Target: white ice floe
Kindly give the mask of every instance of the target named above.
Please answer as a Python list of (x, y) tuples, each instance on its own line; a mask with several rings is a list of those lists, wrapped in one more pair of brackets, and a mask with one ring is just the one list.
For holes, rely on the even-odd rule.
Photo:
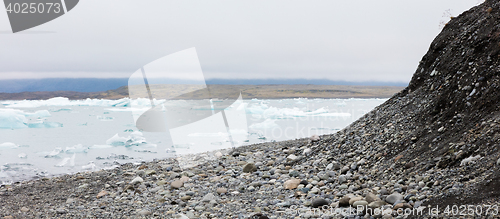
[(92, 145), (94, 146), (90, 146), (89, 149), (104, 149), (114, 147), (110, 145)]
[[(20, 110), (10, 109), (0, 109), (0, 129), (12, 129), (35, 128), (48, 128), (61, 127), (63, 124), (52, 122), (47, 122), (40, 119), (42, 118), (51, 116), (48, 110), (42, 110), (31, 113)], [(38, 118), (38, 121), (33, 123), (29, 123), (29, 118)]]
[(58, 147), (53, 150), (49, 152), (43, 152), (40, 154), (44, 155), (45, 158), (51, 158), (58, 157), (59, 154), (63, 151), (62, 148)]
[(280, 126), (275, 123), (275, 120), (271, 119), (266, 119), (266, 120), (260, 123), (255, 123), (249, 126), (250, 129), (268, 129), (277, 128)]
[(83, 171), (84, 170), (88, 170), (93, 171), (97, 169), (97, 167), (94, 163), (93, 161), (90, 161), (88, 165), (86, 165), (82, 166)]
[(67, 157), (65, 158), (55, 166), (60, 167), (66, 166), (69, 162), (69, 166), (75, 166), (75, 158), (76, 154), (72, 154), (74, 155), (71, 157)]
[(247, 106), (246, 111), (247, 114), (253, 114), (255, 118), (276, 119), (287, 119), (301, 117), (314, 117), (318, 116), (325, 117), (350, 117), (351, 115), (350, 113), (336, 112), (331, 112), (325, 107), (319, 108), (315, 110), (309, 111), (311, 110), (302, 110), (296, 107), (292, 108), (284, 108), (270, 107), (265, 104), (254, 104), (250, 106)]
[(16, 148), (19, 146), (11, 142), (6, 142), (1, 144), (0, 145), (0, 149), (5, 148), (7, 149), (12, 148)]
[(71, 147), (66, 147), (65, 152), (66, 153), (87, 153), (88, 149), (88, 147), (81, 145), (83, 144), (78, 144), (76, 145), (75, 145)]
[(122, 146), (126, 144), (124, 143), (128, 141), (128, 139), (124, 137), (121, 137), (117, 134), (114, 135), (114, 136), (106, 141), (106, 144), (114, 146)]
[[(142, 133), (137, 131), (133, 131), (128, 137), (121, 137), (117, 134), (116, 134), (111, 138), (106, 141), (107, 146), (108, 145), (117, 146), (128, 146), (126, 147), (133, 146), (146, 145), (147, 143), (145, 138), (144, 138)], [(154, 144), (150, 144), (150, 146), (152, 145)]]
[[(116, 107), (130, 107), (132, 102), (136, 106), (150, 107), (150, 100), (145, 98), (140, 98), (132, 100), (128, 98), (123, 98), (118, 100), (100, 99), (90, 99), (90, 98), (83, 100), (70, 100), (65, 97), (56, 97), (46, 100), (33, 100), (11, 101), (2, 101), (2, 105), (9, 108), (35, 108), (45, 106), (63, 107), (74, 106), (93, 106)], [(156, 100), (155, 98), (154, 103), (160, 103), (166, 100)]]

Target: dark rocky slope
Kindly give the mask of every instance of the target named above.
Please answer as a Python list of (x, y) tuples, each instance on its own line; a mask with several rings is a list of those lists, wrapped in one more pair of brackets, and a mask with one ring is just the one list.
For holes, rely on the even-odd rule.
[[(498, 199), (500, 194), (499, 162), (500, 136), (500, 1), (489, 0), (452, 19), (435, 39), (420, 63), (408, 87), (374, 110), (336, 135), (335, 139), (322, 148), (332, 155), (359, 151), (373, 155), (370, 159), (388, 167), (379, 173), (375, 178), (402, 179), (419, 174), (427, 175), (432, 182), (440, 181), (442, 186), (437, 187), (437, 196), (432, 198), (429, 203), (438, 204), (468, 204), (484, 202), (489, 199)], [(482, 158), (468, 164), (461, 165), (463, 159), (478, 155)]]

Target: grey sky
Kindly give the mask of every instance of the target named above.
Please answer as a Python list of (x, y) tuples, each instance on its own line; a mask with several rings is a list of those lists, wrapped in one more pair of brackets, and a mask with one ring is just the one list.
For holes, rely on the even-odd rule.
[(361, 81), (374, 80), (378, 81), (405, 82), (409, 81), (421, 58), (440, 29), (440, 22), (446, 22), (450, 19), (444, 16), (449, 9), (454, 17), (480, 2), (476, 0), (382, 0), (378, 1), (368, 0), (349, 1), (327, 0), (306, 1), (284, 0), (221, 1), (215, 0), (204, 1), (128, 0), (82, 0), (75, 8), (65, 15), (50, 22), (23, 32), (12, 35), (6, 12), (0, 10), (0, 79), (59, 77), (128, 77), (143, 65), (162, 57), (195, 46), (206, 78), (326, 78), (332, 80)]

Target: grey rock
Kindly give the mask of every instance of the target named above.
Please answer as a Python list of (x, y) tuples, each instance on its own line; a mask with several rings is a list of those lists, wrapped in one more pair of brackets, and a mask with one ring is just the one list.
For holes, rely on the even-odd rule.
[(134, 185), (140, 183), (142, 183), (144, 181), (141, 177), (137, 177), (133, 179), (130, 183), (130, 184)]
[(378, 208), (383, 206), (387, 203), (386, 202), (379, 200), (380, 201), (375, 201), (368, 204), (368, 207), (374, 209), (374, 208)]
[(257, 169), (256, 165), (252, 163), (250, 163), (246, 164), (243, 168), (243, 172), (246, 173), (251, 173), (257, 171)]
[(314, 199), (311, 203), (311, 206), (314, 207), (320, 207), (326, 205), (330, 204), (329, 203), (328, 201), (322, 198), (318, 198)]
[(376, 201), (379, 201), (380, 200), (377, 196), (372, 193), (368, 193), (365, 198), (365, 200), (369, 203)]
[(402, 195), (398, 193), (394, 193), (386, 197), (386, 202), (391, 203), (389, 204), (393, 204), (400, 200), (403, 200), (404, 199), (403, 195)]
[(146, 216), (151, 215), (151, 212), (147, 210), (143, 210), (145, 209), (141, 210), (137, 213), (142, 216)]
[(338, 179), (340, 185), (341, 184), (345, 184), (343, 183), (347, 182), (347, 180), (345, 176), (346, 175), (340, 175)]
[(320, 137), (317, 135), (312, 135), (310, 138), (310, 139), (312, 142), (316, 142), (320, 140)]
[(349, 201), (350, 199), (351, 198), (346, 196), (342, 198), (339, 200), (339, 207), (346, 207), (350, 206)]
[(358, 200), (360, 201), (355, 201), (352, 205), (353, 207), (362, 206), (367, 206), (368, 204), (368, 202), (364, 200)]

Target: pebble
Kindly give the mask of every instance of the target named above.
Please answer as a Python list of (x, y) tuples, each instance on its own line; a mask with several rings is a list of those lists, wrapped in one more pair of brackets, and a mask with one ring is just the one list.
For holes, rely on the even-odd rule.
[(347, 180), (345, 176), (346, 175), (340, 175), (338, 179), (340, 185), (341, 184), (345, 184), (343, 183), (347, 182)]
[(351, 198), (346, 196), (342, 198), (339, 200), (339, 207), (346, 207), (350, 206), (349, 201), (350, 199)]
[(131, 182), (130, 180), (130, 184), (134, 185), (140, 183), (142, 183), (144, 181), (143, 178), (139, 177), (134, 178)]
[(109, 194), (107, 191), (103, 190), (104, 191), (99, 192), (96, 197), (96, 198), (100, 198)]
[(386, 197), (386, 202), (390, 203), (391, 204), (397, 203), (396, 202), (404, 199), (403, 195), (402, 195), (398, 193), (394, 193)]
[(257, 171), (257, 169), (256, 165), (252, 163), (249, 163), (245, 165), (243, 169), (243, 172), (246, 173), (251, 173)]
[(312, 142), (316, 142), (320, 140), (320, 137), (317, 135), (312, 135), (310, 138), (310, 139)]
[(298, 157), (296, 155), (292, 154), (290, 154), (287, 158), (287, 160), (292, 161), (297, 160)]
[(377, 196), (370, 192), (371, 193), (367, 193), (365, 197), (365, 200), (369, 203), (376, 201), (378, 201), (381, 199), (377, 197)]
[(312, 203), (311, 201), (311, 206), (316, 208), (319, 207), (326, 205), (329, 205), (329, 202), (326, 200), (322, 198), (315, 198), (317, 199), (313, 199)]
[(363, 200), (358, 200), (360, 201), (356, 201), (351, 205), (356, 208), (358, 207), (356, 206), (367, 206), (368, 204), (368, 202)]
[(217, 188), (216, 191), (219, 195), (220, 194), (227, 193), (227, 189), (225, 188)]
[(378, 208), (383, 206), (387, 203), (386, 202), (379, 200), (381, 201), (375, 201), (368, 204), (368, 208), (369, 207), (373, 209), (374, 208)]
[(312, 149), (308, 148), (306, 148), (305, 150), (304, 148), (303, 155), (307, 155), (311, 153), (312, 151)]
[(151, 215), (151, 212), (147, 210), (142, 210), (138, 211), (138, 214), (142, 216), (146, 216)]
[(302, 180), (298, 179), (293, 178), (295, 179), (290, 179), (285, 182), (284, 184), (284, 188), (287, 189), (296, 189), (301, 182), (301, 181)]
[(192, 197), (188, 195), (181, 197), (181, 200), (186, 201), (190, 200)]
[(203, 197), (202, 201), (205, 202), (209, 202), (213, 200), (216, 200), (216, 197), (212, 194), (214, 193), (208, 193)]
[(172, 188), (178, 189), (182, 187), (184, 183), (184, 182), (180, 180), (176, 180), (172, 182), (170, 183), (172, 184), (170, 184)]

